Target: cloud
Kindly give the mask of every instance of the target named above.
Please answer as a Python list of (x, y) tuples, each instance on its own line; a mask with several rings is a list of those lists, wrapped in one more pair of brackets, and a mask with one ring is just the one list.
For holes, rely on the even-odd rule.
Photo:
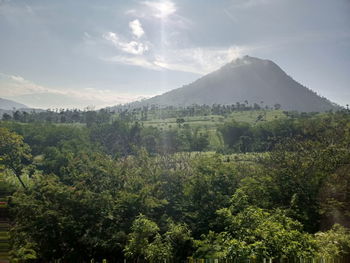
[(147, 52), (148, 48), (147, 44), (146, 44), (139, 42), (135, 41), (131, 41), (127, 43), (120, 42), (119, 44), (122, 50), (128, 53), (134, 54), (137, 55), (142, 55), (146, 50)]
[(0, 96), (7, 97), (9, 97), (24, 94), (30, 94), (35, 93), (46, 92), (49, 90), (48, 89), (29, 81), (24, 79), (23, 77), (16, 75), (9, 75), (1, 73), (0, 74)]
[[(125, 15), (138, 17), (128, 23), (134, 38), (133, 40), (125, 40), (125, 38), (114, 32), (106, 32), (102, 37), (112, 43), (118, 50), (115, 55), (108, 57), (100, 57), (102, 60), (114, 63), (136, 66), (152, 70), (165, 70), (187, 72), (203, 75), (215, 70), (234, 59), (242, 55), (242, 47), (209, 47), (187, 48), (181, 48), (185, 39), (184, 35), (188, 30), (189, 20), (177, 14), (177, 7), (173, 1), (169, 0), (160, 0), (156, 1), (143, 1), (136, 9), (128, 10)], [(148, 23), (161, 25), (158, 34), (149, 34), (148, 37), (156, 36), (149, 42), (147, 38), (144, 30), (140, 21), (148, 19)], [(181, 44), (176, 40), (181, 39)], [(143, 40), (140, 41), (141, 36)]]
[(103, 60), (115, 63), (136, 66), (152, 70), (166, 70), (186, 72), (202, 75), (216, 70), (225, 64), (243, 55), (246, 50), (241, 47), (231, 47), (227, 48), (201, 48), (175, 49), (164, 53), (162, 52), (158, 53), (154, 51), (152, 56), (126, 56), (120, 55), (109, 58), (103, 58)]
[[(158, 41), (158, 48), (165, 48), (163, 47), (171, 48), (178, 43), (181, 42), (182, 45), (188, 41), (188, 35), (193, 34), (190, 30), (194, 24), (190, 19), (186, 18), (179, 14), (177, 6), (172, 0), (163, 0), (149, 1), (145, 1), (141, 1), (135, 8), (127, 10), (125, 14), (141, 24), (141, 22), (146, 21), (146, 24), (153, 32), (147, 36), (152, 38), (152, 45), (157, 46)], [(147, 32), (147, 27), (146, 30), (142, 27), (143, 32)]]
[(148, 97), (143, 94), (120, 93), (107, 89), (87, 88), (70, 90), (72, 89), (66, 89), (48, 88), (37, 84), (31, 81), (25, 79), (21, 76), (15, 75), (11, 75), (0, 73), (0, 97), (11, 99), (27, 105), (31, 107), (44, 108), (59, 108), (63, 107), (74, 108), (84, 108), (93, 105), (97, 107), (104, 107), (133, 101)]
[(113, 43), (114, 46), (120, 50), (121, 50), (127, 53), (137, 55), (141, 55), (149, 49), (148, 44), (146, 43), (135, 41), (125, 41), (120, 38), (116, 33), (112, 32), (108, 32), (104, 34), (103, 33), (103, 38)]
[(137, 19), (134, 20), (129, 23), (129, 26), (132, 31), (133, 35), (137, 38), (141, 38), (145, 33), (139, 20)]
[(165, 69), (179, 71), (195, 73), (201, 75), (206, 74), (218, 69), (225, 64), (241, 56), (242, 56), (243, 48), (237, 47), (231, 47), (227, 48), (221, 47), (216, 47), (212, 48), (196, 48), (182, 49), (172, 50), (168, 52), (162, 56), (158, 56), (155, 64)]
[(163, 0), (159, 1), (145, 1), (141, 3), (151, 9), (152, 13), (153, 16), (162, 19), (164, 19), (175, 13), (177, 9), (175, 3), (169, 0)]
[(138, 56), (132, 56), (119, 55), (109, 58), (101, 58), (102, 60), (114, 63), (122, 64), (127, 65), (137, 66), (148, 69), (153, 70), (162, 70), (162, 67), (161, 67), (157, 65), (152, 61), (149, 61), (147, 58)]

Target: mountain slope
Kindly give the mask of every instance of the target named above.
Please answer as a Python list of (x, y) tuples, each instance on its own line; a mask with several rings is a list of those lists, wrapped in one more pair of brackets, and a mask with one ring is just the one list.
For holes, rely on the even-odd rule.
[(13, 110), (14, 108), (16, 109), (29, 108), (26, 105), (18, 103), (14, 101), (0, 98), (0, 109), (5, 110)]
[(292, 79), (278, 66), (273, 62), (269, 60), (264, 60), (252, 57), (246, 56), (229, 63), (218, 70), (207, 75), (190, 84), (155, 97), (135, 103), (130, 106), (137, 106), (157, 104), (163, 106), (187, 106), (193, 104), (205, 104), (209, 105), (216, 104), (234, 104), (238, 102), (242, 103), (247, 100), (250, 105), (256, 103), (271, 106), (279, 104), (286, 110), (295, 110), (305, 112), (320, 112), (338, 108), (338, 106), (326, 99), (319, 96), (314, 92), (308, 89)]

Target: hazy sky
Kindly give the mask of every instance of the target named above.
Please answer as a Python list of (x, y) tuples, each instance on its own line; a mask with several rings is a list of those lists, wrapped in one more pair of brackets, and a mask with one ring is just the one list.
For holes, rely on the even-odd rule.
[(98, 107), (120, 103), (161, 93), (188, 83), (238, 57), (246, 54), (272, 60), (297, 81), (339, 104), (350, 103), (350, 0), (166, 0), (95, 1), (83, 0), (0, 0), (0, 97), (12, 99), (33, 107), (84, 107), (90, 105)]

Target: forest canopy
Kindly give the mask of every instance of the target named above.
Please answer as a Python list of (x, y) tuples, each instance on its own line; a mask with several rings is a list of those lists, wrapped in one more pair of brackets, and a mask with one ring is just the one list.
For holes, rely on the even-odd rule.
[[(10, 223), (10, 257), (15, 262), (62, 260), (68, 262), (88, 262), (92, 259), (111, 262), (123, 262), (124, 258), (132, 262), (178, 262), (191, 258), (242, 259), (335, 257), (344, 258), (350, 254), (350, 113), (346, 110), (335, 113), (317, 114), (284, 113), (283, 118), (264, 119), (264, 110), (259, 121), (243, 122), (227, 117), (214, 125), (215, 133), (190, 124), (184, 115), (175, 118), (176, 125), (166, 129), (155, 125), (146, 125), (151, 116), (140, 112), (141, 119), (129, 118), (122, 112), (111, 114), (107, 112), (84, 113), (85, 121), (72, 123), (57, 122), (51, 119), (27, 121), (8, 119), (0, 122), (0, 146), (1, 184), (8, 202)], [(219, 137), (220, 144), (212, 144), (212, 134)], [(278, 110), (268, 110), (277, 114), (283, 114)]]

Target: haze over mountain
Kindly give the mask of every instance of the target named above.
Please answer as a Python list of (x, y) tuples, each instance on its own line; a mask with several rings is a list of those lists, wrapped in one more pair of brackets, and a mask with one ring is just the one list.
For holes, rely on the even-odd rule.
[(190, 84), (163, 94), (143, 101), (129, 104), (132, 106), (139, 106), (156, 104), (162, 106), (188, 106), (194, 104), (205, 104), (209, 105), (216, 104), (234, 104), (237, 102), (244, 103), (246, 100), (251, 105), (255, 104), (273, 106), (279, 103), (284, 110), (295, 110), (303, 112), (320, 112), (340, 108), (336, 104), (318, 95), (314, 92), (298, 83), (285, 73), (280, 67), (270, 60), (265, 60), (249, 56), (245, 56), (225, 65), (218, 70), (206, 75)]
[(5, 110), (13, 110), (14, 108), (17, 109), (27, 108), (29, 107), (25, 105), (11, 100), (0, 98), (0, 109)]

